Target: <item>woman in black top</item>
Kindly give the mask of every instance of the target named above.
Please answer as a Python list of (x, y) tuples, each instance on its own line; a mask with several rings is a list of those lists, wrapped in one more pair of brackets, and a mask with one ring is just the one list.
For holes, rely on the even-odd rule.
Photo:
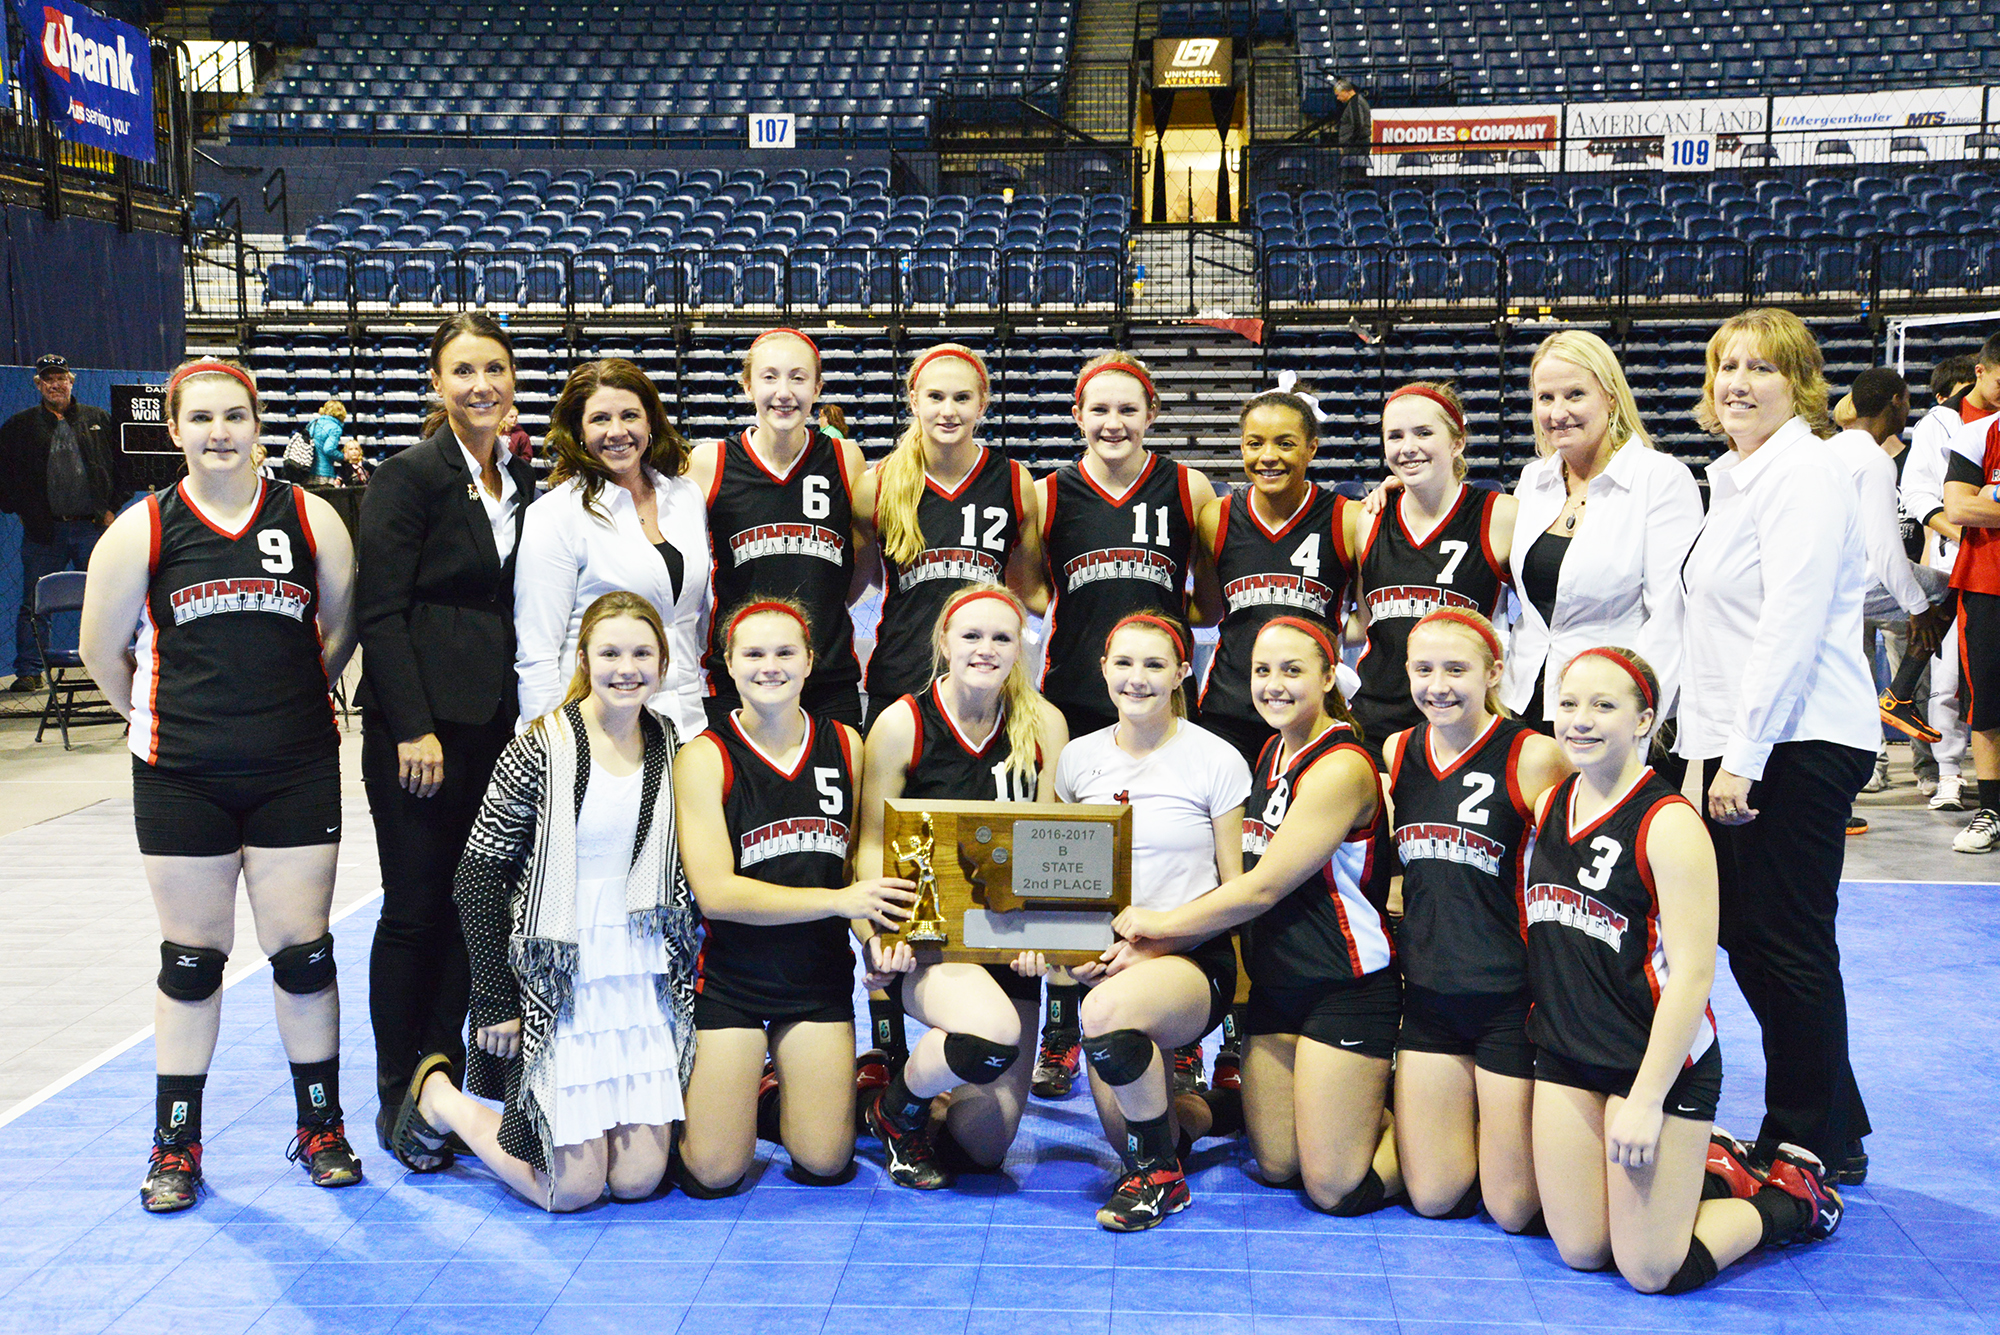
[(235, 363), (202, 360), (182, 365), (170, 379), (166, 396), (170, 434), (186, 456), (188, 477), (116, 519), (91, 557), (80, 643), (88, 669), (114, 708), (129, 719), (139, 844), (164, 936), (156, 1005), (157, 1118), (151, 1164), (140, 1195), (148, 1212), (170, 1212), (194, 1205), (201, 1183), (201, 1094), (217, 1038), (224, 967), (232, 944), (238, 876), (249, 894), (261, 948), (271, 954), (279, 1029), (292, 1065), (299, 1117), (293, 1152), (319, 1186), (345, 1186), (361, 1180), (361, 1166), (344, 1136), (338, 1090), (339, 1007), (328, 922), (340, 833), (338, 736), (327, 686), (352, 652), (352, 554), (344, 527), (328, 503), (286, 483), (262, 480), (252, 459), (260, 419), (253, 380)]
[[(429, 357), (433, 390), (442, 402), (426, 421), (429, 438), (390, 457), (374, 474), (360, 511), (358, 608), (365, 667), (357, 700), (364, 711), (363, 775), (377, 837), (384, 894), (370, 964), (370, 998), (382, 1109), (376, 1128), (386, 1150), (390, 1120), (422, 1055), (440, 1051), (462, 1066), (469, 979), (466, 953), (451, 895), (455, 870), (499, 754), (512, 737), (516, 710), (512, 584), (523, 511), (534, 494), (534, 471), (498, 446), (499, 427), (514, 399), (514, 359), (507, 333), (488, 314), (472, 312), (449, 317), (435, 331)], [(404, 1162), (417, 1171), (437, 1171), (451, 1162), (448, 1150)]]

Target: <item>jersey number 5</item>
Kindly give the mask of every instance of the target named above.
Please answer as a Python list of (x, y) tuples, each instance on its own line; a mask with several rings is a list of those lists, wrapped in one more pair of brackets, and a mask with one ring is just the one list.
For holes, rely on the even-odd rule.
[(259, 532), (257, 536), (258, 549), (266, 555), (260, 564), (264, 570), (275, 574), (290, 573), (294, 568), (294, 559), (288, 534), (281, 530), (267, 529)]
[(1578, 881), (1586, 889), (1601, 892), (1607, 885), (1614, 865), (1623, 850), (1620, 842), (1607, 836), (1599, 836), (1592, 840), (1590, 846), (1598, 855), (1590, 866), (1578, 872)]
[(813, 772), (815, 785), (822, 796), (819, 808), (829, 816), (842, 814), (844, 805), (844, 796), (839, 784), (839, 770), (833, 767), (815, 767)]

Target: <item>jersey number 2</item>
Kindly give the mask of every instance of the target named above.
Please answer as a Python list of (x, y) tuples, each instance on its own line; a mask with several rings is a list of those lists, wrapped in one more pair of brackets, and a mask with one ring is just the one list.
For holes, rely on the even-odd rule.
[(258, 549), (266, 555), (260, 564), (264, 570), (275, 574), (290, 573), (294, 568), (294, 559), (288, 534), (281, 530), (267, 529), (259, 532), (257, 536)]

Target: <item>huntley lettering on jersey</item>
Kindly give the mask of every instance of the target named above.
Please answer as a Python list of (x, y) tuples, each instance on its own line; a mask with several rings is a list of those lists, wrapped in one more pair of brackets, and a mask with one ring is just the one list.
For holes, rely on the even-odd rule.
[(1449, 607), (1478, 611), (1476, 600), (1456, 591), (1429, 586), (1396, 585), (1370, 590), (1366, 597), (1372, 619), (1417, 619), (1441, 607)]
[(815, 557), (839, 565), (843, 560), (845, 543), (841, 534), (835, 530), (809, 523), (769, 523), (755, 526), (737, 533), (730, 540), (730, 547), (735, 565), (740, 566), (765, 556), (796, 555)]
[(210, 615), (239, 612), (269, 612), (303, 622), (312, 596), (307, 589), (291, 582), (261, 577), (206, 581), (174, 591), (169, 597), (174, 623), (180, 625)]
[(1228, 610), (1232, 612), (1252, 607), (1279, 605), (1321, 613), (1334, 598), (1334, 589), (1318, 581), (1287, 573), (1264, 572), (1242, 576), (1227, 582), (1224, 589)]
[(1064, 564), (1064, 589), (1072, 590), (1093, 582), (1109, 579), (1138, 579), (1155, 583), (1166, 589), (1178, 591), (1174, 561), (1170, 555), (1136, 547), (1098, 549), (1084, 553)]
[(1630, 925), (1628, 919), (1594, 898), (1568, 886), (1546, 883), (1537, 883), (1529, 887), (1524, 897), (1526, 916), (1528, 923), (1549, 922), (1573, 928), (1607, 944), (1615, 951), (1621, 948), (1623, 935)]
[(1421, 858), (1446, 861), (1472, 866), (1490, 875), (1498, 875), (1506, 852), (1504, 843), (1451, 823), (1418, 823), (1399, 827), (1394, 832), (1401, 858), (1406, 862)]
[(747, 832), (741, 837), (739, 867), (744, 868), (763, 861), (795, 853), (825, 853), (845, 859), (849, 848), (848, 824), (823, 817), (796, 817), (770, 823)]
[(1003, 567), (995, 556), (975, 548), (951, 547), (924, 550), (908, 567), (898, 573), (898, 588), (906, 591), (920, 583), (938, 580), (961, 582), (999, 582)]

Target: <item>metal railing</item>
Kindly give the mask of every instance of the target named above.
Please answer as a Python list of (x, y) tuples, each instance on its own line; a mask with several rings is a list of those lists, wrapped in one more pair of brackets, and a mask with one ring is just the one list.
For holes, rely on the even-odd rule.
[[(519, 114), (260, 111), (238, 110), (227, 128), (231, 142), (286, 147), (321, 146), (337, 144), (455, 145), (502, 140), (524, 148), (623, 149), (650, 147), (744, 149), (752, 111), (702, 114)], [(929, 116), (919, 114), (797, 114), (796, 145), (802, 149), (872, 146), (929, 139)]]
[(892, 184), (897, 194), (978, 196), (1013, 191), (1021, 195), (1134, 196), (1139, 151), (1120, 145), (1010, 151), (994, 146), (970, 145), (955, 151), (897, 151), (892, 154)]
[[(24, 91), (17, 83), (8, 89), (12, 115), (0, 116), (0, 158), (16, 164), (43, 169), (49, 189), (48, 211), (53, 215), (61, 213), (60, 185), (65, 177), (117, 193), (128, 211), (135, 191), (176, 201), (183, 196), (192, 169), (186, 159), (190, 144), (188, 103), (179, 83), (179, 45), (155, 39), (150, 46), (154, 95), (154, 161), (144, 162), (63, 138), (56, 122), (44, 122), (35, 115)], [(19, 26), (10, 7), (5, 21), (12, 49), (19, 50)]]

